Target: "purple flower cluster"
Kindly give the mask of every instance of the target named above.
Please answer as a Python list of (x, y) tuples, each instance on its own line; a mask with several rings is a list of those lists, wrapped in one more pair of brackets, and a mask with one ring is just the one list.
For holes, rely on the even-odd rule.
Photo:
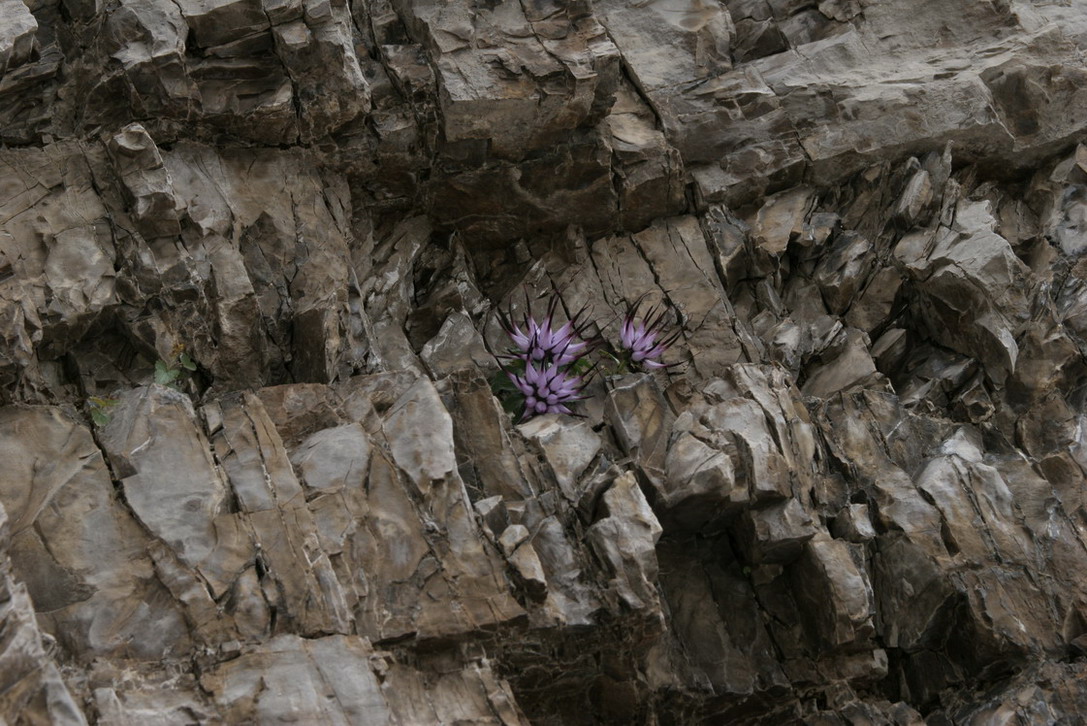
[(589, 323), (583, 319), (586, 313), (585, 307), (565, 323), (556, 328), (554, 318), (558, 302), (556, 297), (551, 300), (545, 317), (539, 321), (527, 312), (518, 325), (510, 316), (500, 314), (499, 320), (515, 346), (507, 357), (512, 360), (517, 368), (523, 367), (523, 371), (517, 372), (507, 369), (506, 374), (524, 398), (523, 420), (544, 413), (572, 413), (566, 404), (582, 399), (582, 392), (591, 374), (591, 370), (581, 375), (574, 374), (568, 367), (576, 365), (592, 346), (581, 337)]
[(518, 326), (507, 316), (500, 316), (500, 321), (517, 348), (514, 357), (523, 360), (527, 363), (547, 361), (556, 366), (566, 366), (578, 360), (589, 349), (589, 344), (579, 338), (588, 323), (577, 321), (585, 312), (585, 308), (556, 330), (553, 321), (558, 299), (554, 297), (549, 305), (546, 318), (541, 322), (526, 314), (523, 319), (522, 326)]
[[(595, 369), (584, 357), (601, 341), (597, 338), (585, 338), (585, 332), (592, 324), (584, 307), (564, 323), (556, 326), (555, 319), (559, 298), (553, 296), (544, 316), (538, 319), (532, 315), (530, 302), (526, 293), (526, 313), (516, 322), (510, 313), (498, 312), (499, 321), (513, 344), (506, 355), (498, 356), (504, 361), (502, 368), (508, 383), (501, 379), (493, 382), (496, 394), (503, 389), (513, 395), (504, 399), (508, 405), (522, 404), (522, 420), (546, 413), (573, 413), (567, 405), (584, 398), (583, 391)], [(667, 310), (663, 305), (652, 305), (643, 318), (638, 315), (644, 299), (644, 294), (628, 307), (621, 325), (619, 350), (612, 349), (605, 355), (618, 365), (617, 373), (638, 368), (645, 370), (668, 368), (677, 363), (665, 364), (660, 358), (679, 337), (681, 330), (665, 335)]]
[(666, 368), (673, 364), (664, 364), (659, 360), (665, 351), (680, 337), (680, 329), (668, 336), (663, 335), (666, 311), (662, 306), (653, 305), (640, 321), (637, 317), (638, 311), (645, 296), (643, 294), (633, 304), (629, 305), (620, 330), (620, 344), (630, 363), (642, 366), (648, 369)]
[(582, 390), (587, 382), (583, 377), (572, 375), (556, 365), (537, 369), (532, 363), (528, 363), (523, 374), (507, 373), (524, 398), (524, 409), (523, 418), (546, 413), (573, 413), (565, 404), (582, 399)]

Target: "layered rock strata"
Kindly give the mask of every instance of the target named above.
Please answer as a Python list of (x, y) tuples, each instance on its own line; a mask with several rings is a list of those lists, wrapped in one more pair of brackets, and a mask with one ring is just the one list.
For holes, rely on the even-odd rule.
[[(1076, 723), (1087, 714), (1087, 261), (1087, 2), (898, 3), (887, 0), (673, 0), (534, 3), (408, 0), (0, 0), (0, 674), (0, 720), (12, 723), (674, 724), (917, 724)], [(559, 320), (588, 308), (589, 333), (618, 346), (621, 318), (632, 304), (659, 305), (678, 338), (655, 373), (599, 368), (575, 413), (522, 419), (506, 414), (489, 384), (508, 345), (498, 314), (540, 312), (556, 297)]]

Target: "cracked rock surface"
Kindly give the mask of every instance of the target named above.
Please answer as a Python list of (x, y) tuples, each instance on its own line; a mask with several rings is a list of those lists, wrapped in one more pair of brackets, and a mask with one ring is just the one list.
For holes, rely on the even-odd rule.
[[(1087, 1), (897, 2), (890, 0), (0, 0), (0, 723), (135, 725), (203, 723), (593, 725), (779, 724), (933, 726), (1082, 722), (1087, 706)], [(509, 345), (499, 315), (541, 314), (553, 298), (560, 322), (585, 309), (586, 333), (616, 346), (630, 305), (657, 306), (676, 340), (655, 372), (600, 365), (571, 416), (511, 417), (491, 390)]]

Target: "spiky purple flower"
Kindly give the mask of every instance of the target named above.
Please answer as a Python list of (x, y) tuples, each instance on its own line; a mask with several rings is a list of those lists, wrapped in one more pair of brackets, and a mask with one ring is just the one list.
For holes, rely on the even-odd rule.
[[(498, 311), (499, 322), (514, 344), (507, 355), (498, 355), (502, 369), (520, 396), (505, 400), (512, 405), (522, 404), (522, 420), (544, 413), (573, 413), (566, 405), (583, 398), (582, 392), (594, 370), (583, 357), (600, 342), (598, 338), (585, 338), (585, 331), (592, 325), (587, 306), (578, 311), (562, 324), (556, 326), (555, 317), (561, 298), (551, 296), (545, 315), (539, 318), (533, 316), (527, 288), (525, 294), (525, 314), (515, 322), (511, 312)], [(497, 393), (503, 384), (495, 384)]]
[(524, 410), (522, 418), (526, 419), (536, 415), (548, 413), (572, 413), (565, 404), (582, 399), (581, 393), (587, 382), (587, 376), (577, 376), (563, 370), (559, 363), (538, 367), (530, 361), (525, 364), (525, 370), (522, 375), (507, 371), (507, 375), (524, 397)]
[(630, 362), (651, 369), (665, 368), (674, 364), (663, 364), (659, 359), (681, 334), (679, 330), (668, 336), (663, 335), (667, 310), (663, 306), (653, 305), (641, 321), (637, 317), (638, 311), (644, 298), (644, 294), (628, 307), (620, 332), (620, 344), (629, 357)]
[(549, 304), (546, 317), (539, 321), (527, 313), (519, 324), (515, 323), (510, 316), (499, 314), (500, 323), (516, 347), (513, 356), (526, 362), (551, 363), (560, 366), (568, 365), (576, 361), (587, 352), (592, 344), (580, 338), (589, 323), (580, 319), (586, 312), (587, 308), (583, 308), (565, 323), (556, 329), (554, 325), (554, 317), (558, 301), (554, 296)]

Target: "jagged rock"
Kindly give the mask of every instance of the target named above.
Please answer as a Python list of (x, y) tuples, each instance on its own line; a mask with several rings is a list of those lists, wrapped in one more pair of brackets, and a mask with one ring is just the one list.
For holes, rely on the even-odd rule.
[[(215, 717), (215, 711), (197, 691), (194, 679), (173, 677), (163, 674), (143, 679), (138, 688), (129, 682), (120, 687), (118, 683), (122, 674), (105, 667), (94, 673), (93, 703), (99, 714), (99, 723), (121, 725), (140, 721), (153, 723), (157, 720), (184, 719), (189, 718), (210, 719)], [(124, 680), (130, 681), (132, 676), (130, 671), (127, 676)]]
[(605, 516), (590, 527), (587, 534), (596, 552), (608, 565), (612, 577), (611, 586), (624, 606), (633, 609), (656, 609), (658, 598), (654, 584), (659, 570), (655, 546), (663, 531), (630, 472), (616, 479), (603, 497)]
[[(1085, 569), (1087, 321), (1087, 149), (1084, 145), (1087, 31), (1083, 2), (919, 4), (872, 0), (764, 0), (536, 3), (411, 0), (0, 0), (0, 503), (8, 518), (0, 536), (0, 721), (15, 723), (295, 722), (561, 724), (961, 724), (1076, 721), (1087, 686), (1075, 659), (1087, 652)], [(553, 310), (556, 326), (577, 315), (594, 370), (571, 414), (524, 418), (497, 365), (511, 344), (498, 319)], [(659, 314), (662, 370), (628, 358), (623, 318)]]
[[(796, 417), (799, 412), (794, 392), (783, 396), (772, 386), (771, 381), (782, 379), (779, 371), (770, 373), (748, 366), (735, 366), (729, 372), (729, 379), (711, 382), (708, 386), (706, 400), (694, 403), (690, 413), (697, 417), (697, 425), (690, 429), (694, 435), (728, 454), (737, 480), (745, 485), (747, 502), (753, 503), (786, 499), (793, 496), (795, 486), (800, 491), (810, 486), (811, 459), (814, 455), (814, 443), (807, 422)], [(734, 500), (740, 499), (739, 494), (726, 491), (720, 492)]]
[[(4, 695), (0, 700), (0, 716), (11, 722), (21, 719), (35, 718), (50, 723), (76, 726), (86, 724), (86, 719), (69, 691), (53, 658), (47, 650), (50, 641), (43, 637), (36, 622), (35, 606), (28, 595), (26, 586), (14, 578), (10, 561), (4, 556), (0, 560), (0, 623), (5, 634), (4, 643), (0, 651), (0, 666), (4, 675), (1, 682)], [(10, 548), (13, 533), (4, 508), (0, 505), (0, 548), (6, 551)]]
[[(615, 228), (612, 221), (618, 208), (618, 199), (612, 176), (612, 151), (602, 130), (594, 129), (589, 131), (569, 131), (525, 160), (517, 162), (499, 160), (436, 180), (430, 186), (429, 208), (438, 224), (457, 230), (477, 247), (493, 249), (510, 240), (526, 236), (561, 232), (574, 222), (591, 234), (598, 234)], [(528, 140), (509, 141), (512, 150), (521, 148)], [(507, 124), (498, 124), (498, 128), (513, 128), (527, 124), (511, 122)], [(477, 119), (476, 111), (470, 111), (467, 118)]]
[(815, 269), (813, 277), (818, 285), (829, 312), (836, 315), (843, 315), (857, 296), (859, 291), (864, 288), (868, 275), (875, 263), (871, 243), (859, 235), (847, 233), (843, 233), (836, 238)]
[(808, 216), (814, 195), (811, 189), (801, 188), (768, 197), (751, 224), (753, 237), (759, 249), (771, 256), (779, 256), (785, 251), (792, 240), (799, 238), (803, 231), (803, 220)]
[[(26, 583), (37, 608), (43, 612), (43, 626), (69, 651), (103, 656), (125, 654), (148, 658), (182, 652), (192, 644), (182, 613), (153, 575), (152, 562), (145, 549), (149, 541), (141, 522), (120, 503), (112, 485), (110, 472), (89, 430), (54, 408), (23, 409), (7, 408), (3, 410), (6, 474), (0, 493), (5, 506), (12, 514), (10, 551), (14, 569)], [(19, 447), (16, 432), (32, 433), (36, 448)], [(181, 531), (185, 522), (175, 521), (172, 529)], [(184, 469), (173, 472), (185, 482)], [(165, 438), (158, 445), (171, 448)], [(124, 604), (147, 603), (143, 608)], [(138, 475), (130, 468), (125, 476)], [(43, 461), (54, 463), (42, 468)]]
[(459, 312), (454, 312), (447, 317), (436, 336), (426, 343), (420, 353), (420, 357), (434, 376), (440, 378), (459, 370), (468, 369), (496, 369), (497, 365), (493, 356), (487, 349), (483, 339), (467, 316)]
[(182, 0), (178, 4), (191, 32), (194, 46), (205, 48), (222, 45), (268, 29), (270, 20), (263, 10), (260, 3), (253, 0), (239, 0), (223, 2), (207, 2), (203, 0)]
[(838, 648), (848, 644), (854, 647), (861, 646), (875, 634), (873, 619), (875, 611), (871, 585), (867, 580), (867, 573), (855, 563), (849, 546), (839, 540), (832, 540), (824, 533), (818, 534), (805, 545), (802, 556), (789, 570), (801, 609), (801, 618), (824, 649)]
[(868, 505), (860, 503), (853, 503), (842, 509), (834, 520), (831, 530), (832, 534), (837, 538), (857, 543), (871, 540), (877, 535), (872, 525)]
[(745, 552), (745, 559), (757, 565), (768, 564), (786, 565), (801, 556), (804, 545), (818, 533), (810, 516), (794, 498), (783, 502), (747, 511), (742, 527), (747, 538), (741, 545)]
[(847, 324), (866, 333), (871, 337), (872, 333), (883, 326), (889, 319), (903, 281), (899, 272), (889, 267), (884, 267), (871, 276), (865, 289), (850, 302), (848, 311), (844, 318)]
[[(187, 566), (197, 568), (214, 554), (215, 519), (225, 512), (226, 486), (221, 474), (210, 454), (207, 439), (199, 428), (189, 399), (181, 393), (159, 385), (125, 394), (111, 411), (111, 419), (102, 432), (101, 439), (112, 469), (122, 484), (125, 499), (142, 525), (154, 536), (169, 545)], [(222, 591), (223, 582), (215, 590)]]
[(611, 135), (610, 145), (614, 155), (613, 167), (620, 182), (618, 194), (619, 221), (622, 228), (633, 231), (639, 230), (657, 218), (680, 213), (685, 207), (682, 162), (679, 154), (667, 141), (656, 125), (653, 111), (628, 84), (621, 84), (616, 95), (616, 101), (605, 121)]
[[(147, 112), (186, 114), (198, 101), (200, 94), (185, 65), (185, 44), (188, 28), (177, 4), (163, 4), (148, 0), (127, 0), (116, 11), (110, 14), (106, 27), (107, 48), (112, 58), (121, 64), (125, 78), (124, 91), (128, 93), (132, 105)], [(104, 86), (98, 95), (106, 95)]]
[(497, 158), (516, 160), (524, 158), (527, 152), (556, 143), (563, 135), (607, 111), (619, 77), (619, 55), (602, 28), (591, 15), (579, 14), (574, 7), (513, 5), (508, 2), (490, 9), (465, 1), (446, 6), (428, 2), (393, 3), (406, 27), (428, 51), (437, 74), (444, 141), (453, 145), (483, 144)]
[(621, 378), (615, 381), (605, 404), (605, 411), (611, 422), (621, 446), (632, 457), (646, 477), (653, 482), (659, 482), (664, 476), (669, 434), (674, 415), (652, 378), (644, 375)]
[[(385, 724), (432, 718), (439, 723), (449, 718), (494, 718), (496, 723), (512, 725), (526, 723), (517, 708), (511, 702), (507, 687), (495, 678), (485, 661), (443, 675), (437, 690), (454, 689), (462, 695), (453, 703), (426, 697), (421, 691), (427, 687), (414, 673), (387, 661), (388, 655), (373, 650), (366, 638), (333, 636), (309, 640), (284, 634), (202, 676), (199, 687), (210, 693), (226, 720), (263, 720), (287, 717), (293, 720)], [(410, 703), (410, 696), (423, 696), (415, 703)]]
[(599, 452), (602, 441), (584, 421), (572, 425), (557, 417), (545, 416), (532, 419), (519, 427), (520, 433), (539, 447), (564, 495), (573, 503), (580, 499), (579, 479)]
[(30, 352), (41, 347), (54, 356), (62, 355), (118, 302), (116, 283), (117, 245), (108, 227), (108, 212), (93, 187), (92, 173), (81, 150), (69, 144), (57, 144), (43, 150), (31, 149), (9, 152), (4, 159), (9, 193), (0, 210), (5, 232), (0, 238), (8, 274), (4, 284), (6, 317), (11, 323), (4, 336), (13, 342), (8, 354), (19, 370), (31, 364)]
[(530, 536), (528, 529), (520, 524), (513, 524), (505, 529), (498, 541), (507, 559), (516, 572), (525, 590), (536, 600), (541, 600), (546, 596), (547, 588), (546, 576), (539, 558), (531, 544), (526, 543)]
[(530, 537), (529, 532), (527, 528), (520, 524), (515, 524), (506, 527), (499, 538), (498, 543), (508, 558), (518, 547)]
[(494, 397), (486, 380), (477, 372), (462, 371), (452, 377), (456, 405), (451, 412), (454, 423), (454, 439), (458, 452), (458, 470), (468, 485), (486, 497), (503, 496), (513, 500), (521, 500), (532, 496), (533, 489), (512, 449), (508, 425), (504, 420), (505, 414)]
[(1078, 685), (1083, 681), (1082, 666), (1074, 663), (1047, 663), (1034, 666), (1004, 685), (995, 693), (987, 694), (982, 703), (967, 703), (960, 699), (946, 709), (948, 716), (958, 722), (972, 726), (996, 719), (1016, 717), (1020, 714), (1039, 720), (1077, 719), (1083, 705)]
[(481, 500), (474, 502), (473, 506), (480, 519), (483, 530), (494, 541), (498, 541), (498, 535), (503, 533), (510, 526), (509, 513), (500, 494)]
[(807, 372), (808, 377), (802, 389), (805, 395), (823, 398), (861, 386), (873, 384), (878, 377), (877, 369), (869, 350), (867, 336), (854, 328), (845, 329), (835, 342), (820, 354), (825, 363), (811, 367)]
[(134, 214), (141, 233), (148, 238), (171, 236), (180, 234), (179, 216), (169, 173), (165, 168), (158, 149), (144, 128), (138, 124), (131, 124), (110, 139), (108, 147), (126, 190), (135, 204)]
[(655, 503), (667, 527), (674, 520), (679, 520), (684, 528), (695, 526), (738, 512), (749, 502), (748, 488), (744, 482), (738, 481), (731, 456), (709, 445), (696, 434), (691, 432), (695, 425), (692, 414), (686, 412), (678, 417), (673, 427), (674, 437), (669, 446), (664, 479), (656, 489), (657, 499)]
[(343, 490), (347, 481), (359, 481), (369, 466), (370, 444), (365, 430), (358, 422), (321, 430), (308, 437), (292, 453), (291, 462), (304, 486), (308, 489), (330, 494)]
[(0, 76), (10, 68), (14, 68), (28, 61), (33, 51), (38, 24), (28, 7), (20, 0), (5, 0), (0, 6), (0, 12), (5, 20), (3, 28), (0, 32)]
[(370, 90), (356, 54), (352, 36), (351, 21), (347, 8), (343, 5), (326, 2), (304, 2), (304, 19), (278, 24), (272, 29), (277, 54), (285, 65), (295, 89), (296, 103), (300, 106), (299, 135), (303, 142), (323, 138), (371, 109)]
[[(784, 686), (787, 682), (778, 662), (766, 657), (765, 646), (771, 641), (765, 625), (760, 621), (752, 587), (726, 546), (712, 559), (689, 555), (707, 544), (676, 542), (664, 538), (659, 548), (661, 558), (663, 595), (672, 613), (672, 628), (678, 640), (674, 647), (679, 651), (657, 666), (653, 676), (666, 682), (673, 679), (689, 682), (709, 692), (742, 694), (766, 691)], [(726, 612), (718, 604), (723, 601), (736, 603)]]
[[(964, 354), (977, 356), (985, 363), (987, 375), (999, 386), (1015, 369), (1019, 349), (1013, 331), (1017, 321), (1009, 320), (1005, 311), (1023, 309), (1023, 303), (1015, 300), (1022, 288), (1017, 281), (1022, 274), (1022, 263), (1015, 257), (1006, 241), (992, 233), (945, 246), (938, 246), (930, 259), (944, 263), (925, 280), (926, 297), (922, 309), (935, 338), (949, 347)], [(989, 292), (983, 298), (976, 297), (977, 286)], [(962, 331), (956, 336), (949, 335), (951, 330)]]

